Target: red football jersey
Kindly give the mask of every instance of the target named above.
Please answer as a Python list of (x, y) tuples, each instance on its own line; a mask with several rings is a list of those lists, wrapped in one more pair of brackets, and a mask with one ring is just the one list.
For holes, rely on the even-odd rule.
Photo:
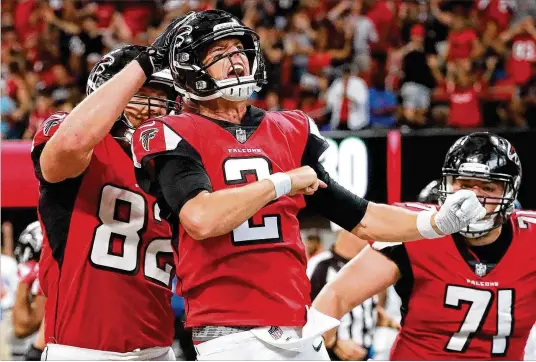
[(81, 176), (54, 184), (48, 183), (42, 178), (39, 161), (40, 154), (45, 144), (53, 135), (67, 114), (61, 113), (48, 117), (35, 136), (32, 152), (36, 174), (40, 181), (40, 197), (38, 211), (43, 230), (44, 239), (39, 274), (42, 289), (47, 297), (45, 334), (47, 342), (122, 353), (145, 348), (171, 346), (174, 332), (172, 311), (170, 303), (173, 266), (170, 228), (166, 221), (161, 222), (155, 199), (141, 191), (137, 185), (130, 157), (112, 136), (108, 135), (94, 148), (90, 164)]
[[(536, 237), (536, 212), (526, 211), (516, 211), (510, 218), (512, 233), (511, 243), (500, 261), (487, 274), (485, 264), (477, 264), (472, 269), (461, 254), (452, 236), (431, 240), (416, 241), (404, 244), (411, 270), (412, 282), (403, 297), (403, 325), (391, 352), (391, 360), (522, 360), (525, 346), (531, 328), (536, 321), (536, 249), (533, 244)], [(404, 206), (419, 211), (429, 206), (413, 203)]]
[[(283, 196), (267, 205), (251, 218), (235, 229), (229, 234), (200, 241), (193, 240), (179, 224), (178, 234), (179, 244), (176, 259), (178, 281), (177, 292), (185, 298), (187, 327), (210, 325), (245, 326), (304, 326), (306, 311), (305, 306), (310, 304), (310, 284), (305, 272), (307, 260), (301, 237), (297, 214), (305, 205), (303, 195), (293, 196)], [(242, 186), (273, 173), (288, 171), (301, 166), (301, 161), (309, 135), (309, 120), (302, 112), (266, 112), (257, 126), (232, 124), (227, 122), (213, 120), (194, 114), (184, 113), (180, 115), (162, 117), (141, 125), (133, 136), (134, 160), (138, 167), (159, 155), (167, 153), (173, 154), (184, 142), (195, 149), (210, 179), (213, 191)]]
[(527, 35), (518, 35), (512, 39), (512, 47), (510, 56), (507, 62), (507, 73), (512, 77), (516, 84), (521, 85), (525, 84), (529, 80), (532, 75), (532, 64), (536, 59), (536, 43), (531, 35), (525, 34)]

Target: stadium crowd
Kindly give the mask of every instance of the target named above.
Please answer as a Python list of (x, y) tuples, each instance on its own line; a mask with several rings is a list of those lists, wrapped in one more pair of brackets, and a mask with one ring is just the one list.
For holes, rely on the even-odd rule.
[(222, 9), (234, 14), (260, 34), (269, 73), (269, 82), (252, 101), (268, 109), (302, 109), (314, 118), (322, 130), (405, 126), (412, 128), (435, 126), (466, 127), (493, 126), (534, 127), (536, 104), (536, 68), (532, 65), (536, 57), (536, 2), (529, 0), (433, 0), (429, 1), (375, 0), (282, 0), (260, 1), (219, 0), (213, 1), (171, 0), (118, 1), (106, 0), (4, 0), (2, 4), (2, 78), (1, 87), (2, 139), (31, 139), (40, 123), (53, 111), (71, 109), (84, 97), (87, 74), (103, 54), (126, 43), (148, 45), (172, 18), (189, 10)]
[[(532, 0), (429, 0), (276, 0), (268, 1), (245, 0), (202, 1), (186, 0), (101, 1), (81, 0), (3, 0), (2, 5), (2, 55), (1, 106), (3, 139), (32, 139), (40, 124), (54, 111), (71, 111), (84, 97), (88, 74), (105, 53), (126, 44), (149, 45), (173, 18), (190, 10), (221, 9), (236, 15), (259, 34), (267, 65), (269, 82), (250, 102), (268, 110), (299, 108), (309, 114), (322, 130), (353, 130), (402, 127), (407, 128), (442, 127), (465, 128), (497, 126), (527, 128), (536, 126), (536, 3)], [(332, 359), (360, 359), (385, 358), (398, 328), (397, 299), (391, 291), (368, 300), (349, 314), (353, 320), (338, 331), (359, 331), (358, 350), (352, 345), (334, 346)], [(315, 262), (324, 263), (317, 292), (324, 286), (332, 267), (338, 269), (361, 250), (347, 250), (343, 233), (339, 233), (333, 248), (323, 254), (321, 236), (310, 234), (306, 243), (309, 256), (323, 256)], [(176, 321), (176, 353), (180, 359), (192, 359), (193, 347), (178, 342), (192, 337), (182, 329), (183, 301), (175, 296), (173, 302)], [(14, 253), (13, 225), (6, 220), (2, 225), (2, 255), (11, 257)], [(378, 343), (378, 327), (389, 329), (391, 334)], [(314, 263), (309, 263), (310, 277), (314, 280)], [(28, 346), (17, 352), (21, 358)]]

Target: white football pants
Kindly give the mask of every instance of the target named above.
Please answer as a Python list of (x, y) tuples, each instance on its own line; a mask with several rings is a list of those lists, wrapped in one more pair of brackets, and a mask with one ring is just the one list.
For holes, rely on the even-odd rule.
[(48, 344), (45, 348), (42, 354), (41, 360), (106, 360), (129, 361), (176, 361), (175, 355), (171, 347), (156, 347), (124, 353), (113, 352), (88, 349), (71, 346), (56, 344)]
[(322, 334), (327, 331), (338, 326), (341, 322), (331, 317), (323, 314), (313, 308), (307, 308), (307, 322), (303, 328), (283, 327), (261, 327), (246, 331), (219, 337), (209, 341), (201, 343), (195, 346), (198, 360), (319, 360), (330, 360), (323, 341)]
[[(251, 330), (232, 334), (216, 338), (212, 340), (195, 345), (198, 361), (221, 360), (307, 360), (313, 361), (316, 360), (329, 361), (330, 359), (321, 337), (316, 338), (298, 351), (285, 349), (281, 346), (276, 346), (260, 339)], [(288, 333), (300, 329), (288, 328), (282, 328)]]

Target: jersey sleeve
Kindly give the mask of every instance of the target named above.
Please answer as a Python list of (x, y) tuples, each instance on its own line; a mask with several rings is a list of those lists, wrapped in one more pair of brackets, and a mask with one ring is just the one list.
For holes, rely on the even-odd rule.
[(302, 158), (302, 165), (307, 165), (313, 168), (317, 174), (319, 179), (326, 183), (327, 188), (319, 188), (313, 195), (305, 197), (307, 205), (320, 214), (348, 231), (352, 231), (361, 221), (365, 214), (368, 206), (368, 201), (354, 194), (336, 182), (326, 170), (323, 166), (323, 156), (329, 145), (326, 140), (322, 137), (314, 121), (310, 117), (306, 116), (309, 127), (308, 137)]
[(372, 248), (377, 251), (378, 251), (396, 264), (402, 276), (407, 275), (411, 270), (409, 257), (406, 249), (404, 243), (400, 242), (372, 242)]
[(32, 144), (31, 152), (31, 156), (34, 168), (35, 175), (40, 182), (46, 182), (41, 172), (40, 159), (41, 154), (45, 146), (48, 141), (56, 132), (60, 126), (61, 122), (67, 117), (68, 113), (66, 112), (57, 112), (48, 117), (41, 125), (38, 129), (34, 137)]
[(194, 147), (162, 119), (148, 120), (138, 127), (132, 138), (132, 152), (137, 182), (143, 190), (160, 200), (164, 200), (171, 211), (177, 214), (184, 205), (188, 201), (204, 190), (211, 192), (212, 188), (210, 180), (204, 166), (200, 155)]

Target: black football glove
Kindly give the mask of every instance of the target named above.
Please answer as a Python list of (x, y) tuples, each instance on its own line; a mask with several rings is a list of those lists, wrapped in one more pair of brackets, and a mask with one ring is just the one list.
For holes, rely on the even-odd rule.
[(171, 22), (167, 27), (155, 40), (152, 45), (148, 47), (146, 51), (142, 52), (136, 59), (142, 68), (146, 76), (147, 77), (168, 67), (168, 56), (169, 48), (173, 40), (175, 35), (182, 25), (195, 16), (195, 12), (192, 11), (188, 13), (171, 21)]

